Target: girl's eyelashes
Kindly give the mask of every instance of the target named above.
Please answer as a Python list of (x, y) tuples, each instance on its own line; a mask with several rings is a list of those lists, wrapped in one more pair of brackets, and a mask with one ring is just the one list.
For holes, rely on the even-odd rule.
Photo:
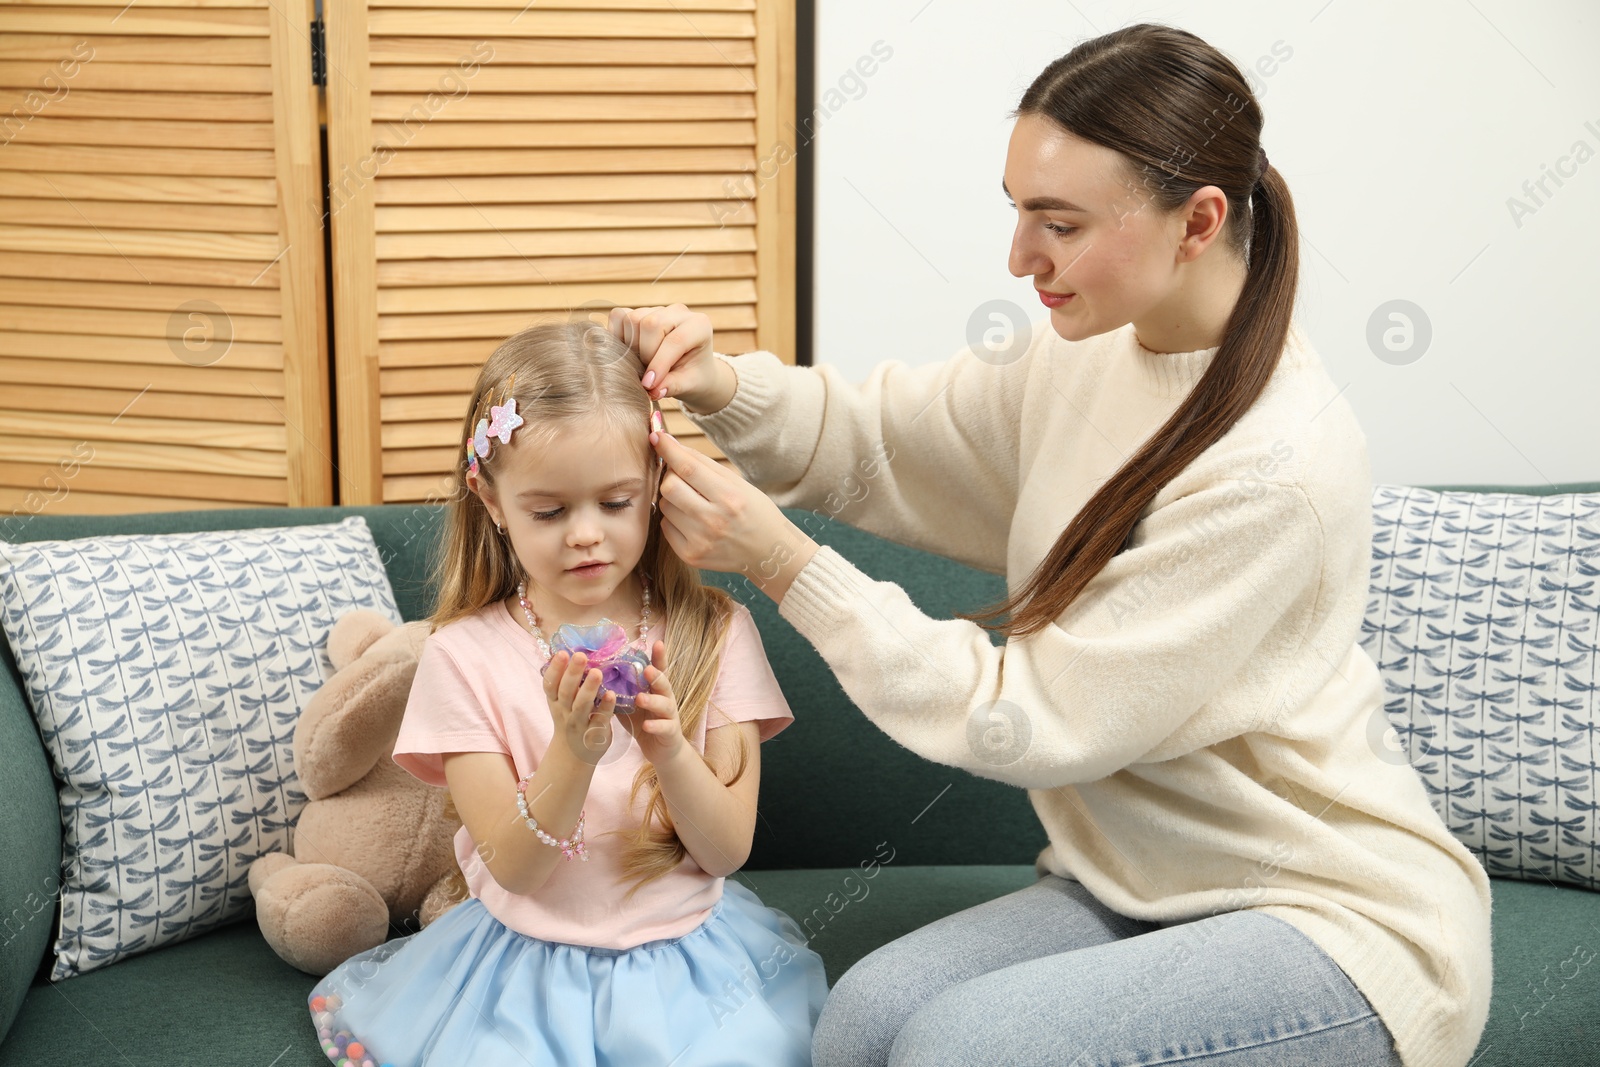
[[(632, 499), (623, 501), (602, 502), (602, 508), (618, 512), (634, 507)], [(563, 509), (558, 508), (544, 512), (530, 512), (531, 517), (540, 521), (548, 521), (557, 518)]]

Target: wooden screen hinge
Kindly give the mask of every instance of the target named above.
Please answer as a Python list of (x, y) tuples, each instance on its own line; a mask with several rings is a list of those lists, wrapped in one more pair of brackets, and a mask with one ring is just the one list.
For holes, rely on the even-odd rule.
[(325, 30), (324, 20), (319, 18), (313, 20), (310, 25), (311, 56), (312, 64), (312, 77), (314, 85), (323, 86), (327, 85)]

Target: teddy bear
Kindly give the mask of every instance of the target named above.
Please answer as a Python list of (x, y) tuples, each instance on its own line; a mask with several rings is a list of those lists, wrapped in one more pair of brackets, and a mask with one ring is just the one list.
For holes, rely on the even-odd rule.
[(300, 970), (320, 977), (356, 953), (380, 944), (412, 918), (421, 929), (468, 896), (454, 850), (453, 838), (462, 824), (446, 789), (423, 784), (393, 761), (392, 754), (421, 652), (430, 629), (427, 620), (398, 624), (376, 611), (358, 608), (339, 617), (329, 631), (327, 650), (334, 672), (308, 700), (294, 731), (292, 761), (307, 799), (290, 836), (291, 852), (273, 851), (257, 857), (247, 869), (262, 936), (280, 957)]

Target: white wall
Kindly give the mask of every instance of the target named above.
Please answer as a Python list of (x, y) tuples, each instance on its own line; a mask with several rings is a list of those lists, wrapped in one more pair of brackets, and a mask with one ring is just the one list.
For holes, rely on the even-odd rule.
[[(817, 6), (815, 360), (840, 366), (856, 382), (881, 360), (941, 361), (965, 346), (970, 313), (987, 299), (1011, 299), (1045, 330), (1049, 319), (1028, 278), (1013, 278), (1005, 263), (1015, 218), (999, 187), (1012, 123), (1004, 117), (1039, 70), (1081, 40), (1140, 20), (1178, 25), (1215, 44), (1244, 69), (1274, 55), (1254, 83), (1266, 115), (1262, 144), (1295, 195), (1303, 243), (1298, 318), (1356, 411), (1369, 440), (1375, 481), (1406, 484), (1529, 483), (1600, 480), (1600, 246), (1600, 7), (1582, 0), (1516, 5), (1504, 0), (1303, 0), (1295, 3), (1237, 0), (1224, 4), (1016, 0), (820, 0)], [(1432, 325), (1428, 348), (1410, 363), (1382, 361), (1367, 344), (1369, 318), (1395, 298), (1414, 302)], [(1559, 164), (1570, 174), (1536, 203), (1522, 188)], [(1515, 220), (1507, 202), (1514, 196), (1533, 210)]]

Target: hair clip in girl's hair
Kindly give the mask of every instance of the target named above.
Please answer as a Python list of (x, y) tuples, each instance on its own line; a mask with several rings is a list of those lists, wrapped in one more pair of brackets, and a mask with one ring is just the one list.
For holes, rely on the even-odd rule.
[[(488, 459), (493, 448), (492, 441), (497, 438), (503, 444), (509, 444), (513, 430), (524, 424), (524, 420), (516, 411), (516, 397), (507, 395), (504, 404), (490, 406), (491, 418), (479, 418), (472, 437), (467, 440), (466, 449), (468, 459), (467, 470), (475, 475), (479, 472), (479, 459)], [(513, 372), (504, 392), (508, 395), (514, 386), (515, 376)]]
[(504, 405), (491, 406), (492, 419), (479, 418), (471, 443), (477, 456), (481, 458), (488, 458), (493, 447), (492, 442), (497, 437), (503, 445), (509, 443), (512, 431), (524, 423), (523, 418), (515, 412), (516, 398), (511, 396)]
[(516, 411), (516, 397), (507, 398), (505, 405), (491, 407), (492, 421), (487, 424), (487, 435), (493, 437), (498, 437), (502, 444), (508, 444), (512, 431), (523, 424), (524, 420)]

